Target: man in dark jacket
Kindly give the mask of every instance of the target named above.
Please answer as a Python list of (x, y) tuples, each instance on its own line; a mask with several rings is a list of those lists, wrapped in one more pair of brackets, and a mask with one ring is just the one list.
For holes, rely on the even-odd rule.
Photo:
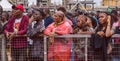
[(51, 15), (50, 16), (50, 12), (49, 9), (45, 8), (43, 11), (45, 15), (44, 22), (45, 27), (46, 27), (54, 21)]

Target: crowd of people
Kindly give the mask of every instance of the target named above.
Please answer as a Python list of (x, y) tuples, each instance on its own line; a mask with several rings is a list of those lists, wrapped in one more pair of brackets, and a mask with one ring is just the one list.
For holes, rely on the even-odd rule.
[[(94, 55), (94, 61), (107, 61), (107, 56), (111, 54), (117, 55), (112, 57), (113, 59), (111, 60), (120, 60), (120, 53), (112, 52), (115, 50), (120, 51), (120, 49), (119, 48), (115, 49), (112, 48), (112, 41), (113, 43), (112, 35), (115, 34), (120, 34), (120, 18), (118, 13), (117, 10), (112, 10), (112, 12), (102, 11), (97, 11), (96, 13), (90, 12), (92, 13), (87, 13), (80, 11), (76, 10), (73, 12), (69, 12), (63, 7), (58, 7), (56, 11), (51, 15), (50, 14), (49, 8), (42, 8), (34, 7), (30, 8), (25, 12), (28, 14), (24, 14), (25, 9), (24, 9), (23, 5), (19, 4), (17, 4), (12, 6), (12, 11), (7, 12), (2, 10), (4, 9), (0, 6), (0, 28), (0, 32), (1, 34), (5, 34), (6, 40), (8, 40), (10, 42), (11, 50), (11, 55), (12, 61), (44, 61), (44, 45), (43, 36), (39, 36), (41, 35), (45, 35), (49, 36), (48, 43), (47, 61), (84, 61), (83, 59), (85, 54), (83, 54), (85, 46), (85, 39), (83, 38), (77, 38), (73, 39), (69, 38), (55, 38), (53, 37), (57, 35), (76, 34), (90, 34), (91, 36), (90, 45), (92, 48), (92, 49), (94, 52), (93, 57)], [(116, 43), (115, 47), (120, 47), (120, 38), (115, 38), (114, 41), (114, 43)], [(74, 45), (73, 52), (75, 53), (71, 53), (71, 46)], [(17, 37), (16, 35), (23, 35), (21, 36)], [(70, 58), (73, 56), (74, 56), (74, 58)], [(29, 48), (29, 52), (28, 54), (28, 50)], [(29, 59), (27, 58), (29, 55)], [(27, 35), (27, 37), (25, 36), (24, 35)]]

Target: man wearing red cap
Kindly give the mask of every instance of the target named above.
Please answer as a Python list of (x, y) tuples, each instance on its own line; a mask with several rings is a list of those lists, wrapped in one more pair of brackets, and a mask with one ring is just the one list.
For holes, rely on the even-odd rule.
[(27, 24), (28, 26), (28, 20), (29, 20), (27, 16), (23, 15), (24, 9), (24, 7), (22, 5), (18, 4), (14, 6), (12, 6), (12, 8), (14, 11), (12, 13), (12, 17), (9, 19), (5, 29), (4, 32), (8, 40), (11, 41), (11, 51), (12, 55), (11, 53), (12, 57), (12, 61), (28, 61), (26, 60), (27, 50), (27, 37), (20, 37), (22, 36), (17, 37), (13, 37), (13, 36), (18, 35), (22, 35), (26, 34)]

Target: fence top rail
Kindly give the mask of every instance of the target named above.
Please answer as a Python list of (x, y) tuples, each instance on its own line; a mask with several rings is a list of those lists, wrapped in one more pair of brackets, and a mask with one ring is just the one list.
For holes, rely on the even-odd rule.
[(65, 35), (55, 36), (57, 38), (90, 38), (92, 36), (89, 34), (69, 34)]
[[(54, 37), (56, 38), (90, 38), (92, 36), (89, 34), (68, 34), (66, 35), (58, 35)], [(119, 37), (120, 37), (120, 34), (114, 34), (112, 37), (112, 38)], [(27, 35), (17, 35), (14, 37), (27, 37)], [(3, 38), (5, 36), (2, 34), (1, 33), (0, 38)], [(38, 35), (41, 36), (46, 36), (44, 35)]]
[(119, 37), (120, 39), (120, 34), (115, 34), (111, 37), (115, 38), (113, 37)]
[[(56, 36), (54, 37), (61, 38), (90, 38), (92, 36), (89, 34), (68, 34), (66, 35)], [(114, 34), (112, 37), (112, 38), (119, 37), (120, 37), (120, 34)]]

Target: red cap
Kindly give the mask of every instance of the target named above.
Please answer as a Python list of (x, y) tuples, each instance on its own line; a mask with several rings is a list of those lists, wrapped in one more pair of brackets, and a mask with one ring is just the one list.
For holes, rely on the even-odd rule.
[(19, 4), (15, 5), (14, 6), (13, 4), (12, 9), (18, 8), (16, 9), (19, 9), (24, 12), (24, 8), (23, 5)]

